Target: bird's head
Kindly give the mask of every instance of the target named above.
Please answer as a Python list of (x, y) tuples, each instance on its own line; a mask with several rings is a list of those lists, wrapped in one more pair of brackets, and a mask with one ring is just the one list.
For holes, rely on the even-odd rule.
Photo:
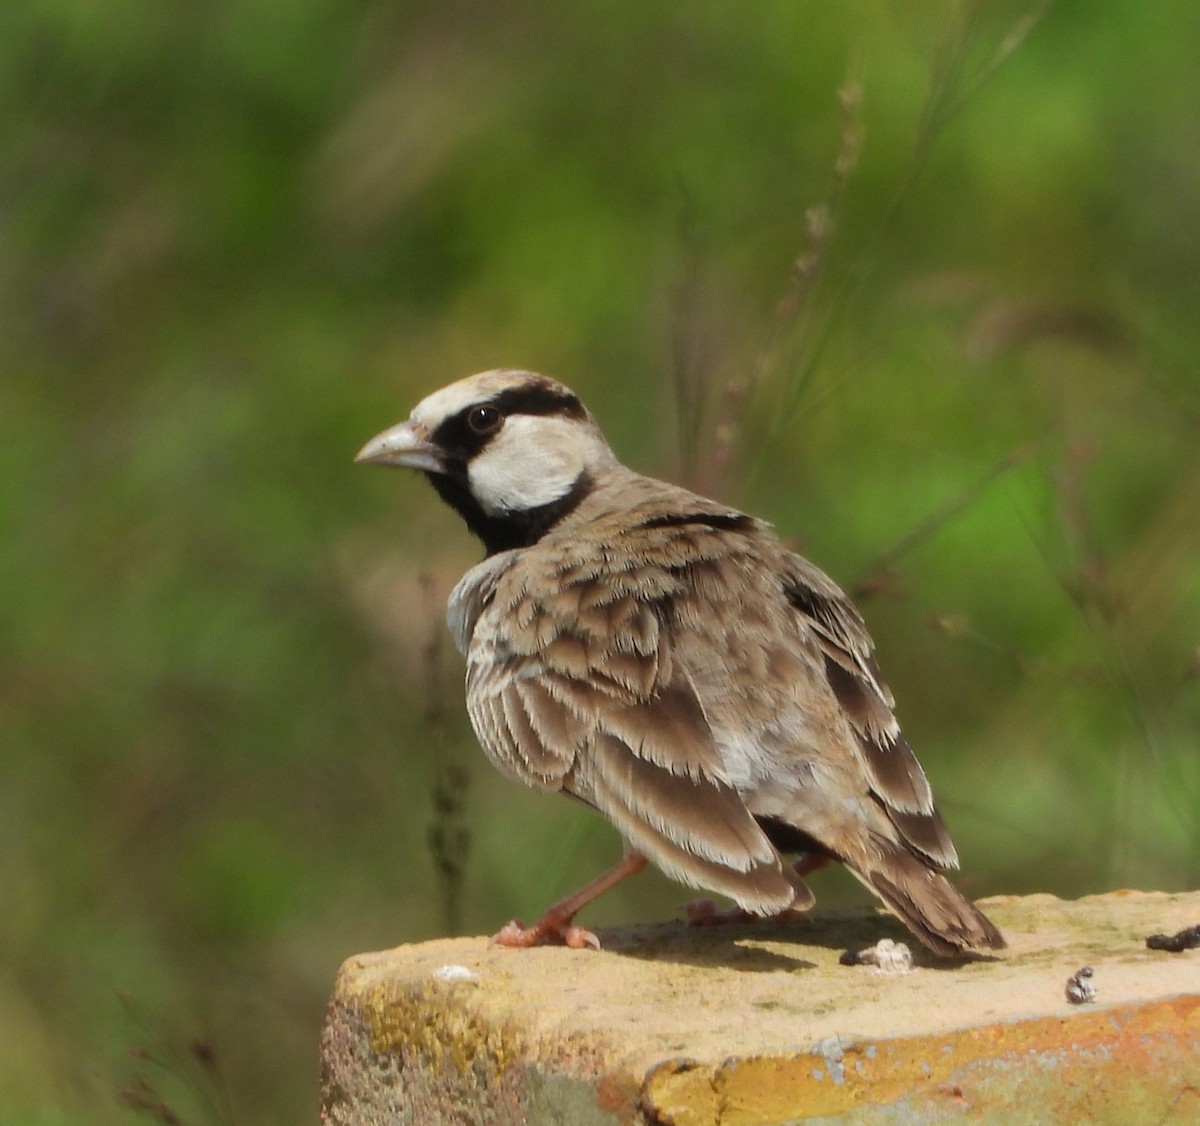
[(359, 451), (355, 461), (416, 469), (426, 475), (443, 498), (463, 516), (471, 530), (482, 539), (489, 553), (533, 543), (589, 494), (598, 476), (618, 463), (593, 418), (572, 390), (552, 379), (530, 372), (504, 369), (480, 373), (446, 386), (420, 401), (407, 420), (377, 435)]

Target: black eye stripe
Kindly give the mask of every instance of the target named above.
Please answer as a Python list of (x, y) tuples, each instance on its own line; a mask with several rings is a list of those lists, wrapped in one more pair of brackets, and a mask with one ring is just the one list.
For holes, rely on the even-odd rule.
[(510, 388), (493, 397), (488, 403), (506, 415), (519, 414), (544, 416), (558, 415), (581, 420), (586, 417), (586, 412), (579, 398), (573, 393), (555, 385), (536, 383), (531, 383)]
[(483, 408), (491, 408), (498, 411), (502, 419), (510, 415), (559, 416), (581, 420), (587, 417), (586, 409), (575, 394), (555, 384), (531, 382), (506, 389), (485, 402), (473, 404), (443, 421), (432, 434), (432, 439), (445, 453), (449, 461), (463, 465), (484, 448), (499, 430), (499, 426), (476, 428), (471, 421), (473, 414)]

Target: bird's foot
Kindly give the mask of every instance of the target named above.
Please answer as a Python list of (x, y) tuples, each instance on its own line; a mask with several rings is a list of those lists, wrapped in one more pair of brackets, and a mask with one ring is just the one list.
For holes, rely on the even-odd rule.
[(561, 944), (574, 949), (600, 949), (600, 941), (594, 933), (573, 924), (572, 920), (581, 909), (600, 895), (626, 878), (641, 871), (648, 862), (641, 853), (630, 851), (614, 866), (575, 892), (549, 907), (533, 926), (527, 927), (519, 920), (512, 920), (492, 938), (492, 944), (520, 948), (531, 947), (542, 943)]
[(573, 949), (601, 949), (600, 941), (594, 933), (571, 923), (570, 919), (544, 917), (531, 926), (526, 926), (518, 919), (511, 920), (492, 937), (491, 944), (515, 948), (528, 948), (542, 944), (563, 945)]

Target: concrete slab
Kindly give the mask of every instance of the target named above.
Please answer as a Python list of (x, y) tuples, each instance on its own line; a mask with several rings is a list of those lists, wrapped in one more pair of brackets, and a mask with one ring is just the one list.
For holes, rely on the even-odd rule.
[[(644, 1123), (683, 1126), (780, 1126), (785, 1123), (880, 1124), (922, 1122), (1177, 1124), (1200, 1122), (1200, 950), (1172, 953), (1146, 949), (1145, 936), (1200, 924), (1200, 894), (1119, 892), (1068, 902), (1049, 896), (991, 898), (980, 904), (1009, 937), (1010, 949), (999, 958), (949, 963), (914, 948), (917, 964), (909, 974), (838, 964), (843, 950), (885, 937), (907, 941), (901, 925), (883, 914), (808, 918), (793, 924), (691, 928), (676, 923), (602, 930), (603, 951), (499, 949), (478, 938), (437, 941), (349, 958), (340, 973), (323, 1037), (323, 1121), (331, 1126), (544, 1123), (579, 1126)], [(1093, 966), (1096, 1003), (1072, 1006), (1064, 995), (1067, 979), (1085, 964)]]

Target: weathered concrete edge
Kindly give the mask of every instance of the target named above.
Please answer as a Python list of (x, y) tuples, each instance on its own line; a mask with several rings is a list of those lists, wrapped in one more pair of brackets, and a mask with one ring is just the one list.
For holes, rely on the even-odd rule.
[(673, 1126), (771, 1126), (810, 1119), (850, 1123), (884, 1110), (904, 1121), (965, 1120), (1014, 1123), (1023, 1104), (1043, 1122), (1179, 1123), (1200, 1121), (1200, 994), (1180, 994), (1170, 998), (1093, 1008), (1072, 1013), (1000, 1022), (924, 1036), (861, 1040), (851, 1037), (831, 1038), (806, 1054), (729, 1059), (716, 1065), (684, 1060), (667, 1061), (652, 1068), (643, 1081), (639, 1103), (649, 1122)]
[(531, 1045), (517, 1028), (484, 1028), (447, 993), (423, 987), (355, 1006), (339, 1001), (326, 1026), (321, 1120), (331, 1125), (375, 1123), (390, 1126), (460, 1120), (465, 1107), (480, 1124), (526, 1122), (533, 1126), (610, 1126), (649, 1122), (657, 1126), (771, 1126), (811, 1119), (840, 1123), (890, 1120), (1012, 1122), (1016, 1101), (1033, 1108), (1043, 1122), (1180, 1123), (1200, 1120), (1200, 995), (1190, 994), (982, 1025), (928, 1035), (867, 1040), (852, 1036), (832, 1037), (805, 1054), (733, 1057), (721, 1062), (679, 1059), (660, 1062), (641, 1075), (616, 1069), (586, 1040)]

